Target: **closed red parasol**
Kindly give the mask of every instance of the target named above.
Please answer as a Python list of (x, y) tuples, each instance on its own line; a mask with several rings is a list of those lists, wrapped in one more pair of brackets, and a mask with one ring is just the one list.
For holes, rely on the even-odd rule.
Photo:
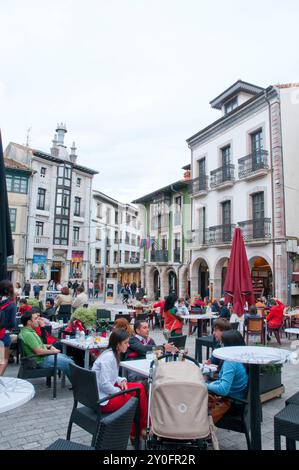
[(249, 305), (255, 304), (255, 300), (248, 261), (244, 242), (240, 228), (235, 228), (231, 251), (227, 273), (224, 285), (224, 289), (225, 301), (233, 303), (233, 310), (238, 316), (242, 316), (244, 312), (244, 306), (247, 300)]

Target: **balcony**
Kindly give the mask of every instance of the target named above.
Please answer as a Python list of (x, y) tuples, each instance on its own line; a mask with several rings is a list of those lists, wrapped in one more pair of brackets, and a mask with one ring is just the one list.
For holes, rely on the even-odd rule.
[(235, 166), (231, 164), (219, 168), (210, 172), (210, 185), (211, 189), (224, 189), (230, 187), (234, 184), (234, 172)]
[(173, 254), (173, 261), (179, 263), (181, 260), (181, 251), (179, 247), (178, 249), (174, 249)]
[(224, 244), (231, 243), (232, 239), (233, 233), (235, 226), (234, 224), (224, 224), (226, 225), (222, 225), (210, 227), (206, 230), (205, 243), (203, 244), (210, 245), (220, 245)]
[(50, 243), (50, 237), (46, 236), (35, 236), (34, 241), (35, 244), (42, 245), (49, 245)]
[(169, 214), (163, 214), (156, 216), (152, 217), (151, 222), (151, 229), (154, 230), (163, 228), (167, 228), (169, 225)]
[(259, 218), (241, 222), (238, 223), (243, 235), (245, 242), (261, 241), (270, 240), (271, 238), (271, 218)]
[(130, 260), (130, 264), (138, 264), (140, 263), (140, 259), (136, 257), (131, 257)]
[(154, 262), (168, 262), (168, 250), (157, 250), (151, 252), (151, 261)]
[(173, 214), (173, 218), (174, 226), (178, 226), (181, 225), (182, 217), (182, 216), (181, 212), (178, 212)]
[(201, 229), (202, 230), (193, 230), (188, 232), (188, 238), (185, 240), (186, 242), (189, 246), (189, 248), (202, 247), (206, 245), (206, 234), (205, 230)]
[(87, 242), (86, 241), (78, 240), (73, 240), (72, 243), (73, 247), (85, 248), (87, 246)]
[(239, 159), (238, 162), (238, 173), (239, 179), (244, 179), (249, 180), (267, 175), (269, 170), (268, 157), (268, 151), (260, 150), (260, 151), (253, 153)]
[(208, 176), (204, 175), (203, 176), (199, 176), (199, 177), (192, 180), (192, 194), (197, 196), (206, 195), (208, 191)]

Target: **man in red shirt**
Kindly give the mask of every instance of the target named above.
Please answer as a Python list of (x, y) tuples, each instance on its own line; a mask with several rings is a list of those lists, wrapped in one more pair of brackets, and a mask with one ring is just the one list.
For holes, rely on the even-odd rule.
[(24, 299), (20, 299), (19, 303), (18, 312), (19, 312), (23, 315), (26, 311), (29, 311), (32, 307), (26, 303), (28, 302), (27, 301), (24, 297)]
[(152, 306), (153, 309), (158, 308), (160, 309), (159, 314), (156, 314), (155, 317), (155, 326), (158, 325), (159, 325), (160, 328), (161, 326), (162, 321), (163, 317), (163, 313), (165, 304), (166, 296), (165, 298), (160, 300), (160, 301), (154, 303)]

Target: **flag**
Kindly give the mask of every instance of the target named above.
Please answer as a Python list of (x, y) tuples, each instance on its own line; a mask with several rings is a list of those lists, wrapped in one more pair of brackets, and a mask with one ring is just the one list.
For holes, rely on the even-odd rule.
[(5, 172), (3, 152), (2, 144), (1, 131), (0, 129), (0, 281), (6, 279), (7, 279), (7, 257), (13, 255), (14, 253), (9, 212)]

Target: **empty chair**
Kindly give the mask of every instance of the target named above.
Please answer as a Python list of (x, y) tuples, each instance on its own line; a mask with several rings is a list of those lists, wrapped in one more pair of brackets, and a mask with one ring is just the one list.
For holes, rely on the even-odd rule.
[(239, 328), (239, 324), (241, 324), (237, 321), (238, 322), (230, 322), (231, 328), (235, 330), (238, 330)]
[(176, 347), (179, 349), (184, 349), (185, 347), (187, 336), (188, 335), (184, 335), (180, 336), (171, 337), (168, 339), (168, 343), (173, 343), (175, 347)]
[(245, 328), (243, 336), (244, 338), (246, 335), (246, 344), (248, 344), (249, 338), (251, 336), (259, 336), (260, 338), (260, 342), (264, 344), (265, 344), (264, 318), (248, 318), (247, 321), (247, 325), (245, 325)]
[(96, 316), (97, 314), (97, 320), (111, 320), (111, 311), (104, 309), (97, 309)]
[(195, 341), (195, 359), (200, 363), (204, 362), (203, 361), (202, 354), (202, 347), (204, 346), (207, 348), (206, 353), (206, 359), (210, 358), (209, 357), (209, 351), (211, 347), (212, 351), (215, 347), (217, 343), (213, 335), (208, 335), (208, 336), (196, 338)]
[(47, 386), (50, 387), (51, 385), (51, 377), (53, 377), (53, 398), (56, 398), (57, 382), (57, 355), (53, 353), (54, 357), (54, 366), (50, 368), (38, 368), (34, 359), (41, 356), (35, 355), (26, 356), (24, 350), (23, 341), (18, 337), (18, 347), (20, 352), (21, 358), (21, 363), (18, 374), (18, 378), (27, 380), (28, 379), (44, 377), (48, 378), (47, 379)]
[(124, 314), (120, 313), (115, 315), (115, 320), (119, 319), (120, 318), (124, 318), (128, 320), (129, 323), (131, 320), (131, 318), (129, 314)]
[(95, 440), (95, 447), (90, 447), (77, 443), (62, 439), (58, 439), (45, 450), (126, 450), (127, 448), (131, 427), (135, 416), (138, 404), (138, 398), (132, 397), (125, 405), (116, 411), (102, 418), (99, 424)]
[(281, 450), (281, 436), (285, 436), (286, 440), (286, 450), (296, 450), (296, 441), (299, 441), (299, 406), (294, 404), (290, 404), (287, 406), (274, 416), (274, 450)]
[[(70, 367), (72, 378), (72, 382), (74, 402), (67, 431), (67, 440), (70, 440), (72, 428), (74, 423), (88, 432), (93, 436), (91, 445), (95, 446), (96, 433), (103, 418), (111, 415), (101, 413), (100, 404), (115, 396), (135, 391), (139, 402), (139, 396), (140, 392), (138, 388), (135, 389), (125, 390), (100, 400), (99, 397), (96, 378), (96, 372), (71, 364)], [(139, 409), (138, 405), (136, 416), (136, 430), (139, 430), (139, 419), (138, 415)], [(138, 438), (136, 441), (136, 447), (138, 447)], [(139, 434), (137, 431), (136, 433), (137, 437)], [(79, 407), (78, 404), (84, 405)]]
[(69, 304), (62, 304), (64, 305), (60, 305), (59, 310), (57, 317), (58, 320), (62, 319), (64, 323), (67, 323), (69, 320), (71, 316), (72, 310), (72, 306)]
[(141, 313), (135, 316), (136, 320), (146, 320), (144, 321), (148, 320), (148, 315), (145, 313)]

